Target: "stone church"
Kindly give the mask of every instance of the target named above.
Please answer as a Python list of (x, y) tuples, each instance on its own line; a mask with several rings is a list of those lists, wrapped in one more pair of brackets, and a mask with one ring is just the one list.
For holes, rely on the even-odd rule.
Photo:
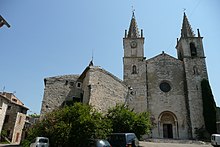
[(117, 104), (125, 104), (132, 108), (137, 112), (149, 111), (155, 126), (152, 130), (151, 135), (154, 138), (192, 139), (196, 137), (195, 132), (196, 128), (201, 128), (204, 124), (201, 88), (201, 83), (202, 79), (208, 79), (207, 71), (202, 39), (199, 30), (197, 30), (197, 35), (194, 34), (187, 17), (184, 12), (181, 31), (181, 35), (176, 44), (177, 57), (173, 57), (163, 52), (155, 57), (148, 59), (144, 56), (144, 38), (143, 31), (138, 29), (134, 13), (133, 13), (130, 24), (129, 31), (125, 30), (125, 34), (123, 40), (124, 53), (123, 60), (123, 81), (112, 74), (98, 66), (94, 66), (91, 60), (90, 63), (80, 75), (67, 75), (44, 78), (45, 88), (41, 111), (41, 116), (65, 104), (73, 102), (80, 102), (90, 104), (99, 111), (104, 112)]

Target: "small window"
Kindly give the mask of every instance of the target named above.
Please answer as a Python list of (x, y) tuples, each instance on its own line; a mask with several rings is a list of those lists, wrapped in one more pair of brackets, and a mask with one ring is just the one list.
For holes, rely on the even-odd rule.
[(20, 133), (17, 133), (16, 136), (16, 141), (14, 142), (18, 142), (19, 141)]
[(65, 83), (65, 85), (68, 85), (68, 80), (66, 80)]
[(5, 121), (3, 122), (8, 123), (9, 121), (9, 115), (6, 115), (5, 117)]
[(1, 97), (0, 100), (0, 108), (1, 108), (3, 103)]
[(74, 82), (70, 82), (70, 86), (74, 86)]
[(136, 65), (133, 65), (132, 68), (132, 74), (137, 74), (137, 69)]
[(22, 116), (19, 116), (19, 122), (17, 123), (21, 124)]
[(8, 106), (7, 110), (11, 110), (11, 106)]
[(81, 88), (81, 82), (77, 82), (76, 86), (77, 88)]
[(9, 137), (11, 132), (11, 130), (7, 130), (7, 137)]
[(191, 41), (190, 46), (191, 56), (197, 56), (197, 50), (194, 43), (192, 42)]
[(178, 53), (178, 57), (181, 61), (183, 59), (182, 52), (180, 50)]

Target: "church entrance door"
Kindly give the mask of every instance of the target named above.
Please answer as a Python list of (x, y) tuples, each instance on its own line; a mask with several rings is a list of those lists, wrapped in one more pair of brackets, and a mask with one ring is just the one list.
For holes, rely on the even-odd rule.
[(173, 138), (178, 139), (179, 137), (178, 125), (178, 121), (176, 115), (173, 113), (169, 111), (165, 111), (161, 113), (158, 118), (158, 133), (160, 138)]
[(166, 138), (173, 138), (173, 129), (172, 124), (163, 124), (163, 137)]

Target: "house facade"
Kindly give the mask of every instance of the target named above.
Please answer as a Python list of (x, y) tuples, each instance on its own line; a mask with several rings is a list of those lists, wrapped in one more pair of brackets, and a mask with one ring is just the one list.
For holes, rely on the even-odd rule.
[(26, 120), (26, 116), (28, 108), (25, 106), (24, 105), (13, 93), (1, 92), (0, 95), (0, 132), (5, 131), (6, 131), (6, 136), (8, 140), (12, 143), (19, 144), (21, 140), (24, 126)]

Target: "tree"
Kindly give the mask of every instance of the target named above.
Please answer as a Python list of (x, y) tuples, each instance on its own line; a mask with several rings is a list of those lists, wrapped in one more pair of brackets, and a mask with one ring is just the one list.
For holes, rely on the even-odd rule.
[(108, 120), (100, 113), (94, 110), (91, 106), (80, 103), (76, 103), (72, 106), (67, 106), (61, 109), (59, 109), (47, 114), (42, 121), (41, 121), (36, 124), (29, 130), (27, 140), (21, 145), (23, 146), (28, 145), (32, 139), (33, 139), (38, 136), (44, 136), (49, 138), (50, 140), (50, 146), (58, 147), (61, 146), (67, 147), (70, 146), (76, 146), (74, 147), (81, 146), (86, 146), (89, 140), (89, 139), (96, 138), (106, 138), (106, 137), (111, 131), (112, 130), (108, 128), (111, 128), (109, 120)]
[(112, 121), (112, 126), (113, 132), (118, 133), (122, 132), (131, 133), (135, 133), (138, 138), (140, 139), (141, 135), (148, 134), (150, 131), (152, 125), (150, 120), (149, 113), (145, 112), (140, 113), (136, 113), (132, 110), (127, 107), (128, 106), (122, 105), (117, 105), (117, 106), (109, 110), (107, 114), (107, 118)]
[(209, 80), (203, 79), (201, 83), (202, 91), (203, 107), (203, 113), (204, 117), (205, 125), (206, 130), (211, 134), (216, 133), (216, 106), (212, 92), (208, 81)]
[(136, 113), (131, 110), (123, 105), (119, 105), (114, 108), (110, 109), (107, 114), (103, 114), (96, 111), (95, 109), (88, 105), (80, 103), (74, 103), (73, 106), (66, 106), (63, 108), (55, 110), (52, 112), (45, 115), (43, 120), (38, 122), (28, 131), (28, 135), (26, 140), (22, 144), (23, 147), (29, 147), (30, 143), (35, 137), (40, 136), (48, 137), (50, 140), (50, 146), (57, 147), (67, 147), (72, 146), (76, 147), (87, 146), (89, 139), (95, 139), (97, 138), (106, 139), (109, 134), (113, 132), (134, 132), (139, 139), (141, 135), (149, 133), (151, 126), (149, 115), (150, 114), (146, 112), (140, 113)]

